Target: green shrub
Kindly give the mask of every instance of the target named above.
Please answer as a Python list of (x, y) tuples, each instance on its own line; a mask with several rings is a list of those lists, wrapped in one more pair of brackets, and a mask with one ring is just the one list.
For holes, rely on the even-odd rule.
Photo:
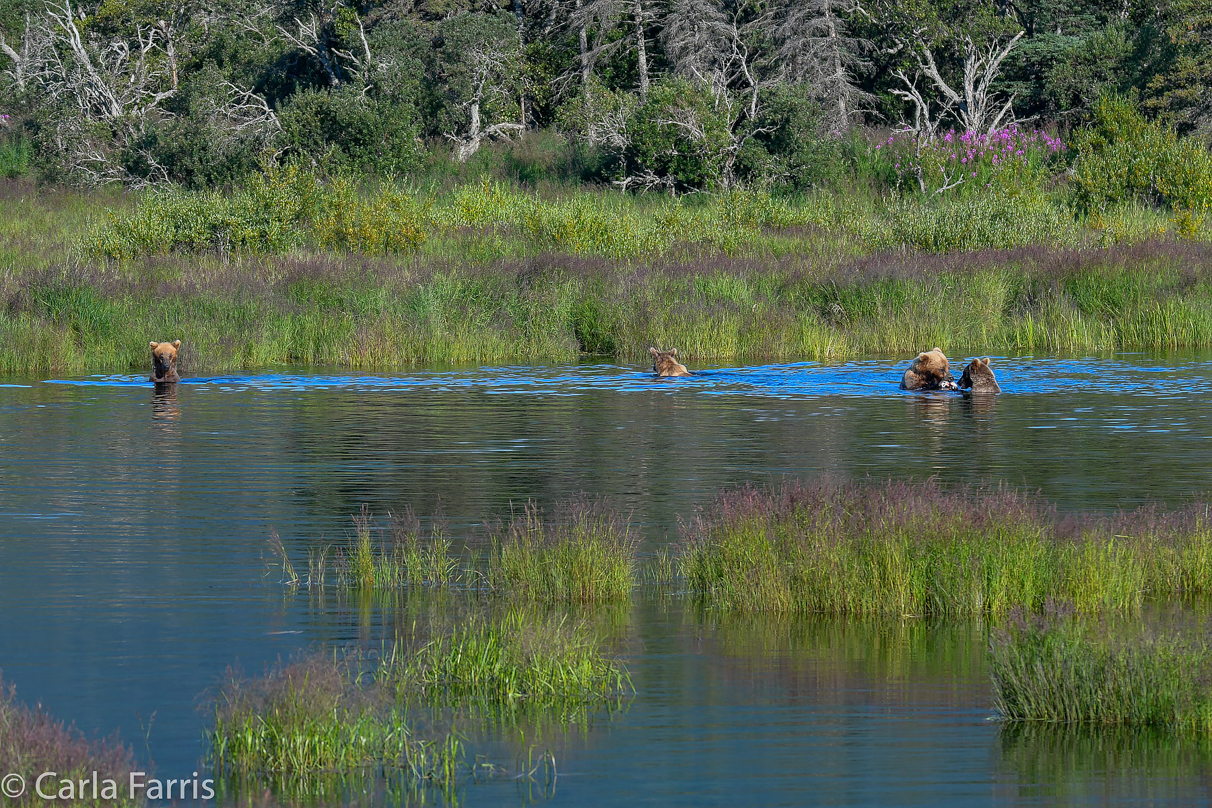
[(410, 104), (396, 103), (364, 95), (356, 88), (350, 87), (339, 91), (307, 90), (294, 95), (279, 115), (282, 129), (277, 138), (283, 147), (336, 170), (347, 170), (384, 175), (394, 175), (407, 172), (419, 164), (421, 151), (416, 111)]
[(655, 187), (666, 187), (676, 191), (711, 190), (717, 187), (725, 164), (726, 150), (732, 141), (726, 118), (714, 105), (710, 96), (682, 79), (654, 84), (645, 101), (635, 110), (629, 126), (631, 141), (626, 151), (626, 173), (632, 176), (651, 179)]
[(1074, 204), (1082, 212), (1104, 211), (1114, 205), (1135, 202), (1202, 213), (1212, 208), (1212, 155), (1199, 140), (1180, 138), (1170, 129), (1157, 122), (1147, 121), (1131, 102), (1119, 97), (1106, 96), (1095, 105), (1093, 125), (1078, 132), (1075, 142), (1078, 154), (1071, 181)]
[(13, 179), (24, 175), (29, 172), (33, 155), (33, 151), (29, 142), (23, 138), (0, 140), (0, 178)]
[(113, 215), (90, 235), (88, 245), (93, 253), (116, 259), (175, 252), (282, 253), (309, 243), (317, 248), (375, 253), (401, 253), (414, 251), (424, 240), (425, 210), (409, 194), (389, 183), (358, 190), (348, 177), (339, 176), (326, 182), (318, 175), (294, 163), (271, 167), (249, 177), (243, 186), (227, 196), (214, 191), (192, 192), (174, 188), (154, 191), (143, 197), (129, 213)]

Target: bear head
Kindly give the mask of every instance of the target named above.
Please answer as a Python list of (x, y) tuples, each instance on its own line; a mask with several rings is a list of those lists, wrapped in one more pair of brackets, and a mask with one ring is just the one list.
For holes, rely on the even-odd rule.
[(990, 360), (986, 358), (978, 358), (973, 360), (965, 367), (957, 387), (963, 389), (969, 389), (973, 392), (980, 393), (1000, 393), (1001, 389), (997, 382), (993, 372), (990, 367)]
[(676, 358), (678, 353), (676, 348), (665, 351), (661, 351), (650, 346), (650, 354), (653, 359), (653, 368), (655, 373), (661, 377), (690, 375), (685, 366), (677, 362)]
[(180, 339), (172, 342), (149, 342), (152, 353), (153, 371), (152, 382), (166, 382), (180, 380), (176, 368), (177, 357), (181, 343)]

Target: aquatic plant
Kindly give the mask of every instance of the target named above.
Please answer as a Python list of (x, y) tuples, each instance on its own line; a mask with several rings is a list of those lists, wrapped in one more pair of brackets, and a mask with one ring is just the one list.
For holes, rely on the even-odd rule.
[(1144, 636), (1130, 639), (1118, 638), (1096, 625), (1077, 619), (1065, 606), (1049, 603), (1042, 614), (1015, 611), (1005, 627), (994, 630), (990, 642), (990, 672), (993, 684), (994, 711), (1004, 720), (1097, 725), (1151, 726), (1206, 736), (1212, 728), (1212, 651), (1204, 643), (1173, 637)]
[(1212, 572), (1212, 526), (1199, 509), (1168, 513), (1147, 509), (1117, 517), (1061, 517), (1045, 503), (1010, 489), (944, 488), (936, 482), (841, 483), (821, 479), (791, 482), (770, 490), (746, 487), (726, 492), (683, 527), (679, 566), (690, 592), (711, 606), (743, 612), (976, 616), (1004, 614), (1017, 605), (1040, 609), (1049, 598), (1065, 598), (1084, 610), (1125, 610), (1138, 608), (1149, 598), (1208, 595)]
[(268, 671), (264, 677), (249, 680), (230, 670), (215, 698), (214, 724), (208, 733), (210, 759), (219, 775), (269, 772), (295, 774), (332, 771), (351, 771), (374, 765), (398, 768), (420, 781), (434, 782), (445, 787), (453, 786), (466, 763), (461, 740), (452, 733), (435, 740), (419, 738), (403, 712), (377, 688), (362, 686), (355, 662), (331, 653), (308, 656)]
[(432, 521), (429, 537), (423, 539), (420, 521), (412, 509), (407, 507), (402, 514), (392, 514), (389, 529), (383, 530), (376, 525), (368, 506), (364, 505), (359, 513), (352, 518), (355, 532), (346, 546), (337, 548), (334, 565), (338, 586), (345, 588), (382, 589), (411, 588), (444, 588), (457, 583), (459, 579), (458, 563), (451, 553), (451, 543), (440, 517)]
[(582, 710), (589, 706), (614, 704), (631, 691), (630, 677), (621, 662), (604, 654), (601, 642), (586, 624), (560, 616), (540, 616), (515, 607), (498, 616), (475, 615), (437, 634), (419, 647), (409, 649), (398, 644), (387, 654), (375, 675), (377, 680), (394, 688), (400, 700), (418, 698), (430, 703), (491, 705), (505, 708), (554, 709), (565, 713)]
[[(88, 781), (87, 794), (75, 789), (72, 793), (71, 804), (99, 806), (136, 806), (145, 803), (142, 798), (131, 800), (129, 791), (130, 772), (137, 769), (133, 751), (116, 737), (104, 740), (89, 740), (73, 725), (67, 725), (49, 715), (40, 705), (32, 708), (17, 701), (15, 686), (0, 681), (0, 774), (6, 777), (17, 776), (23, 779), (25, 792), (13, 799), (6, 790), (6, 805), (27, 805), (44, 804), (35, 791), (35, 780), (45, 772), (56, 772), (56, 779), (49, 790), (59, 795), (62, 781)], [(107, 778), (118, 786), (112, 795), (107, 794), (104, 782)], [(98, 778), (98, 793), (93, 795), (92, 780), (94, 771)]]
[(507, 522), (494, 527), (486, 580), (492, 591), (513, 598), (548, 603), (598, 604), (629, 598), (636, 579), (636, 537), (627, 521), (605, 503), (581, 498), (558, 504), (552, 516), (546, 518), (535, 502), (529, 502)]

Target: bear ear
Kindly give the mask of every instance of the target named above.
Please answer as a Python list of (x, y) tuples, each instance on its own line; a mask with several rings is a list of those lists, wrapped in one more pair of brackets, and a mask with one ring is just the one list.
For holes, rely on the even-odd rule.
[(926, 352), (922, 352), (917, 356), (918, 361), (924, 362), (929, 359), (929, 354)]
[(179, 349), (181, 345), (181, 341), (179, 340), (175, 340), (172, 344), (175, 349)]
[(941, 353), (942, 353), (941, 349), (939, 347), (935, 346), (932, 352)]
[(149, 344), (151, 349), (154, 350), (158, 347), (158, 343), (152, 340)]
[(986, 367), (988, 367), (990, 363), (990, 361), (988, 357), (979, 360), (982, 365)]
[(655, 347), (651, 346), (650, 346), (649, 350), (651, 355), (655, 358), (659, 353)]
[(675, 356), (676, 357), (678, 353), (678, 351), (675, 347), (668, 352), (671, 356)]

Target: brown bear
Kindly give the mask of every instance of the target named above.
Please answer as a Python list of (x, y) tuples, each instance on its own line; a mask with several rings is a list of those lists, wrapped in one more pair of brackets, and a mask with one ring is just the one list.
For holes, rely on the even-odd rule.
[(988, 358), (978, 358), (973, 360), (965, 367), (957, 387), (963, 389), (970, 389), (974, 393), (1000, 393), (1001, 389), (997, 382), (993, 372), (990, 367), (990, 362)]
[(660, 377), (678, 377), (691, 375), (687, 368), (676, 361), (677, 352), (676, 348), (666, 351), (662, 351), (650, 346), (650, 353), (653, 358), (654, 366), (654, 372)]
[(180, 339), (171, 343), (167, 342), (150, 342), (152, 353), (153, 370), (149, 381), (156, 384), (174, 384), (180, 381), (180, 376), (176, 367), (177, 356), (181, 343)]
[(900, 383), (900, 388), (906, 390), (956, 390), (956, 384), (949, 368), (949, 362), (941, 350), (936, 347), (932, 351), (920, 353), (912, 362), (904, 374)]

